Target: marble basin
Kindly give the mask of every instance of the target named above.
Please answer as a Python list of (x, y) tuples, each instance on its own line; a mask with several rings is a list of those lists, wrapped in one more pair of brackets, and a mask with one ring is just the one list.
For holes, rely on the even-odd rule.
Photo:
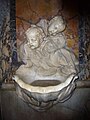
[(19, 97), (23, 99), (27, 104), (36, 110), (40, 111), (44, 111), (50, 108), (55, 104), (59, 102), (63, 102), (68, 99), (71, 95), (75, 88), (75, 81), (78, 77), (74, 74), (70, 74), (72, 75), (69, 75), (65, 82), (61, 82), (58, 80), (36, 80), (30, 84), (29, 82), (29, 84), (22, 80), (16, 75), (12, 78), (16, 81), (15, 82), (16, 90)]

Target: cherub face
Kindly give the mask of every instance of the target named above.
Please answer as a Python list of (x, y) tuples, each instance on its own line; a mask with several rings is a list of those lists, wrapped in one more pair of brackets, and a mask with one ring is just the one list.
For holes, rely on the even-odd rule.
[(32, 50), (33, 49), (38, 48), (40, 44), (40, 40), (39, 36), (35, 33), (32, 33), (27, 36), (28, 44)]
[(41, 28), (35, 27), (36, 26), (29, 28), (26, 32), (27, 39), (29, 47), (32, 49), (38, 48), (40, 45), (40, 43), (43, 39), (43, 30), (42, 32)]
[(54, 17), (54, 18), (50, 20), (48, 29), (48, 33), (51, 35), (55, 35), (60, 32), (62, 32), (65, 28), (66, 26), (61, 16), (58, 16)]

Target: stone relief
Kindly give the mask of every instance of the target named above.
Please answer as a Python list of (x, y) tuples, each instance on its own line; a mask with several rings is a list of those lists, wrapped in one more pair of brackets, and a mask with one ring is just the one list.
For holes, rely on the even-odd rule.
[[(32, 98), (36, 101), (35, 104), (38, 102), (45, 102), (41, 105), (36, 105), (33, 107), (37, 106), (38, 111), (39, 110), (41, 109), (42, 110), (46, 109), (45, 105), (45, 103), (47, 107), (47, 102), (52, 101), (53, 99), (54, 104), (67, 98), (74, 89), (75, 87), (75, 80), (79, 77), (77, 76), (78, 70), (78, 60), (74, 54), (67, 46), (66, 42), (66, 38), (63, 32), (65, 30), (66, 26), (66, 24), (63, 19), (62, 16), (55, 16), (55, 17), (50, 20), (50, 21), (43, 19), (42, 19), (35, 25), (31, 25), (31, 26), (25, 33), (27, 41), (21, 44), (19, 51), (19, 58), (24, 64), (20, 66), (16, 72), (15, 76), (13, 78), (20, 87), (19, 90), (19, 92), (22, 98), (26, 101), (24, 98), (28, 98), (27, 97), (26, 93), (24, 97), (23, 97), (23, 93), (27, 91), (29, 95), (30, 94), (29, 100), (30, 99), (30, 104), (32, 107), (32, 101), (30, 98)], [(58, 85), (53, 85), (55, 86), (50, 85), (44, 86), (40, 86), (40, 84), (37, 85), (39, 86), (31, 85), (39, 81), (44, 82), (42, 81), (47, 81), (48, 83), (48, 80), (55, 81), (59, 81)], [(22, 94), (20, 89), (24, 89), (24, 90)], [(53, 95), (51, 94), (54, 93)]]

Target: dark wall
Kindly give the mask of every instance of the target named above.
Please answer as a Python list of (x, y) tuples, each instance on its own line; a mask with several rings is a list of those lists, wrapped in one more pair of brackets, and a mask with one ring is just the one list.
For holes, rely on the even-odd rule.
[(4, 19), (9, 11), (10, 4), (9, 0), (0, 0), (0, 32), (1, 34), (1, 30), (3, 23)]

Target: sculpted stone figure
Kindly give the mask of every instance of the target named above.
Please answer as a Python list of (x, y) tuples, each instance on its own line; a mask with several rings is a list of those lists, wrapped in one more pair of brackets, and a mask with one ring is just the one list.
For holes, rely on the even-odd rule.
[[(67, 47), (66, 40), (65, 36), (63, 32), (65, 30), (66, 26), (62, 18), (62, 16), (57, 16), (55, 17), (49, 21), (45, 21), (46, 26), (45, 27), (45, 31), (43, 26), (39, 24), (35, 25), (31, 25), (31, 27), (24, 33), (26, 34), (27, 42), (23, 43), (20, 47), (20, 58), (22, 62), (23, 60), (24, 65), (21, 65), (17, 71), (16, 70), (16, 75), (13, 79), (22, 87), (22, 85), (28, 90), (30, 89), (30, 92), (33, 90), (35, 93), (37, 90), (38, 92), (43, 93), (48, 93), (48, 90), (53, 91), (54, 93), (54, 89), (56, 91), (63, 89), (65, 87), (70, 84), (70, 83), (73, 79), (74, 75), (77, 73), (78, 67), (78, 61), (76, 58), (76, 57), (72, 51)], [(35, 87), (35, 92), (34, 90), (34, 88), (32, 88), (31, 90), (31, 86), (27, 85), (23, 85), (25, 83), (21, 82), (23, 81), (26, 83), (30, 84), (35, 81), (37, 81), (38, 80), (58, 80), (61, 82), (60, 86), (54, 88), (50, 90), (50, 88), (46, 89), (47, 88), (38, 88), (37, 87), (38, 91)], [(63, 83), (62, 85), (62, 82), (65, 82), (65, 84)], [(46, 27), (47, 26), (49, 27)], [(67, 82), (68, 81), (70, 82)], [(26, 87), (27, 86), (29, 87)], [(58, 87), (58, 90), (57, 89)]]
[[(66, 77), (72, 73), (76, 73), (76, 67), (78, 63), (78, 62), (75, 57), (75, 56), (66, 46), (66, 40), (64, 34), (62, 34), (62, 32), (65, 28), (65, 25), (63, 21), (61, 16), (56, 16), (56, 17), (52, 19), (49, 23), (48, 30), (48, 32), (47, 37), (44, 33), (43, 29), (35, 25), (33, 25), (26, 31), (27, 43), (26, 43), (21, 46), (20, 55), (20, 56), (22, 60), (25, 64), (26, 65), (21, 66), (21, 68), (18, 69), (17, 74), (22, 72), (19, 72), (20, 69), (22, 70), (23, 66), (26, 70), (30, 69), (29, 71), (29, 75), (31, 72), (31, 76), (33, 76), (34, 77), (30, 79), (42, 79), (44, 75), (44, 79), (48, 79), (46, 78), (53, 79), (58, 79), (65, 78), (66, 81)], [(33, 75), (32, 73), (33, 70)]]

